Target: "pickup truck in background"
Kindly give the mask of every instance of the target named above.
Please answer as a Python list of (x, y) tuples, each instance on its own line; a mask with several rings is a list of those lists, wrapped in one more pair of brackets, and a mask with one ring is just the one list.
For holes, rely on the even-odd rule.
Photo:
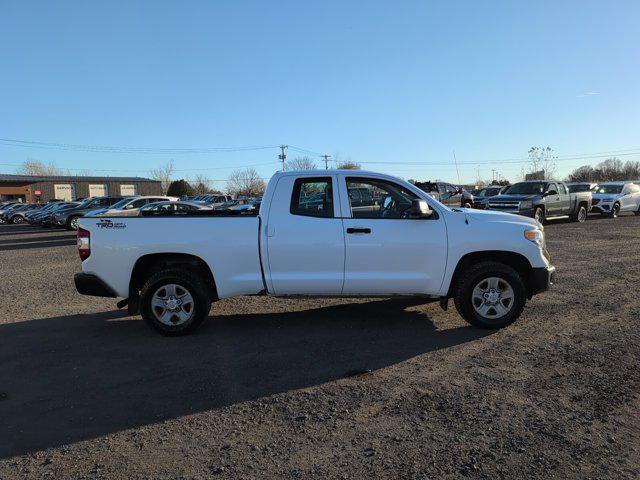
[(154, 211), (139, 217), (84, 217), (79, 219), (78, 246), (83, 271), (75, 275), (76, 288), (81, 294), (123, 298), (118, 307), (128, 306), (129, 314), (139, 313), (154, 328), (167, 336), (189, 333), (208, 316), (212, 301), (240, 295), (379, 297), (402, 295), (422, 297), (425, 302), (438, 301), (445, 310), (451, 297), (462, 318), (481, 328), (501, 328), (518, 319), (528, 298), (549, 288), (555, 272), (546, 249), (543, 229), (535, 220), (496, 212), (448, 208), (412, 184), (388, 175), (363, 171), (325, 170), (277, 172), (268, 184), (258, 211), (196, 211), (180, 216)]
[(569, 217), (574, 221), (583, 222), (587, 219), (587, 215), (592, 207), (592, 192), (582, 192), (570, 193), (564, 182), (544, 180), (517, 182), (501, 194), (488, 199), (487, 209), (517, 214), (533, 218), (543, 225), (547, 219), (561, 217)]
[(466, 191), (461, 187), (443, 182), (416, 182), (415, 185), (422, 190), (441, 203), (450, 207), (473, 208), (474, 204), (474, 198), (472, 194)]

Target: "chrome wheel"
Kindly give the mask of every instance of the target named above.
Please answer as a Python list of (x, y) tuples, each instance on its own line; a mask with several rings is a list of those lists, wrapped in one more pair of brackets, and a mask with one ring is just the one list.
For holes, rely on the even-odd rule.
[(175, 284), (166, 284), (157, 289), (152, 298), (151, 305), (153, 313), (157, 320), (166, 325), (173, 326), (184, 324), (192, 318), (194, 313), (194, 301), (192, 295), (182, 286)]
[(484, 318), (491, 320), (498, 319), (508, 314), (511, 310), (514, 304), (514, 292), (512, 287), (508, 282), (501, 278), (497, 277), (489, 277), (480, 281), (473, 290), (472, 295), (472, 304), (475, 311)]
[(586, 221), (587, 217), (587, 212), (585, 208), (583, 207), (579, 209), (578, 215), (578, 219), (577, 217), (578, 222), (582, 222)]

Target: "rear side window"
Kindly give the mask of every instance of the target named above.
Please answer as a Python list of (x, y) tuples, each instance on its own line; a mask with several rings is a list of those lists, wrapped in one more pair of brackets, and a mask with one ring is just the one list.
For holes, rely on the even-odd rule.
[(329, 218), (334, 216), (332, 181), (331, 177), (319, 177), (317, 178), (300, 178), (296, 180), (294, 184), (291, 202), (290, 212), (295, 215)]

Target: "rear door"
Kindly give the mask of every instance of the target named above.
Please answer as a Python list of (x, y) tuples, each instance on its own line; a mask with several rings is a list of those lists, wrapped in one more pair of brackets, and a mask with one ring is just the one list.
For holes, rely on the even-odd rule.
[(277, 295), (311, 294), (316, 295), (339, 295), (342, 291), (344, 276), (345, 246), (342, 220), (336, 212), (340, 212), (334, 176), (324, 176), (302, 177), (292, 175), (279, 177), (264, 228), (267, 239), (268, 269), (267, 273), (271, 291)]
[(562, 215), (569, 215), (572, 211), (572, 207), (571, 198), (569, 193), (564, 184), (565, 183), (557, 183), (558, 188), (559, 208)]
[(446, 227), (443, 219), (435, 213), (430, 219), (407, 219), (407, 212), (412, 200), (419, 196), (402, 186), (389, 180), (370, 177), (340, 176), (341, 198), (348, 198), (348, 191), (355, 189), (368, 189), (375, 202), (368, 206), (342, 205), (346, 249), (345, 258), (345, 276), (343, 294), (412, 294), (417, 293), (434, 294), (439, 291), (443, 278), (446, 265), (447, 249)]

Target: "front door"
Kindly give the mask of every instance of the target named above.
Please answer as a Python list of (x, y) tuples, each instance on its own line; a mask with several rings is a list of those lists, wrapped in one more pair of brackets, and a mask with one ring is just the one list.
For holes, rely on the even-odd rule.
[(354, 189), (368, 190), (373, 201), (370, 205), (349, 205), (343, 207), (346, 252), (343, 294), (436, 294), (440, 289), (446, 266), (447, 244), (445, 223), (435, 210), (430, 219), (409, 219), (408, 214), (412, 199), (419, 197), (404, 187), (388, 180), (354, 176), (341, 178), (341, 187), (347, 192)]
[(334, 186), (335, 178), (331, 176), (321, 177), (304, 177), (282, 176), (278, 180), (264, 228), (266, 239), (268, 259), (268, 281), (270, 281), (270, 291), (277, 295), (311, 294), (316, 295), (340, 295), (343, 286), (345, 250), (342, 220), (336, 212), (339, 212), (336, 188)]

